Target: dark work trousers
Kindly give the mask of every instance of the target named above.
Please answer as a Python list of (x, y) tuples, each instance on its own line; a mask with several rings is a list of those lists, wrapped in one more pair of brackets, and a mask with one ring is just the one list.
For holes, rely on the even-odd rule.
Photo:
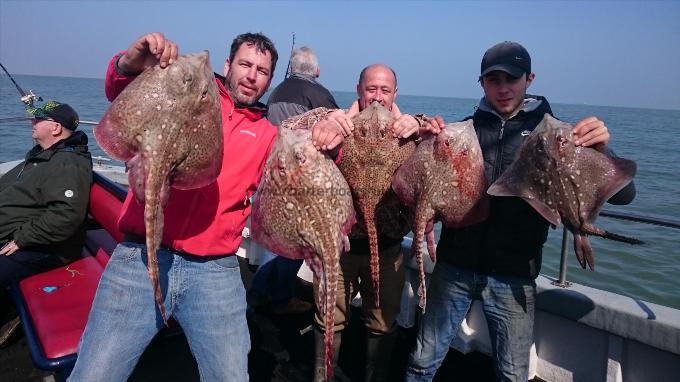
[(11, 302), (7, 287), (11, 284), (24, 278), (56, 268), (65, 264), (59, 257), (53, 254), (28, 250), (19, 250), (9, 256), (0, 256), (0, 322), (10, 311)]

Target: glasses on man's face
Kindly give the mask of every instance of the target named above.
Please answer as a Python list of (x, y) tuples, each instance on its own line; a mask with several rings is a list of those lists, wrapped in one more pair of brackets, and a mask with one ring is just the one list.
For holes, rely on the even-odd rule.
[(37, 123), (43, 121), (48, 121), (57, 122), (53, 119), (48, 117), (35, 117), (34, 120)]

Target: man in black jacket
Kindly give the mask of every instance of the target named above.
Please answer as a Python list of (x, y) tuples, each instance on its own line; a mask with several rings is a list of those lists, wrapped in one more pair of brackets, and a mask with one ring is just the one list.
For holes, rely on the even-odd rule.
[(338, 105), (330, 92), (316, 80), (321, 75), (317, 57), (311, 48), (305, 46), (298, 49), (294, 49), (291, 55), (289, 76), (273, 90), (267, 101), (267, 119), (273, 124), (279, 126), (283, 120), (319, 107), (325, 107), (331, 109), (337, 109)]
[[(84, 224), (89, 198), (89, 191), (92, 180), (92, 160), (87, 145), (87, 136), (81, 131), (75, 131), (78, 125), (78, 115), (69, 105), (51, 101), (40, 107), (27, 109), (35, 117), (32, 121), (32, 136), (37, 144), (28, 152), (24, 161), (0, 178), (0, 301), (0, 306), (9, 306), (5, 287), (12, 282), (58, 267), (75, 259), (80, 255), (84, 241)], [(16, 317), (0, 329), (0, 346), (18, 326), (19, 321)]]
[[(437, 263), (433, 272), (428, 294), (431, 301), (419, 327), (416, 347), (410, 356), (406, 381), (430, 381), (446, 355), (450, 345), (474, 300), (480, 300), (488, 325), (492, 346), (492, 355), (496, 378), (503, 381), (528, 381), (529, 350), (533, 340), (534, 307), (536, 291), (535, 280), (540, 271), (543, 246), (547, 238), (549, 224), (528, 204), (516, 197), (492, 197), (489, 218), (482, 223), (461, 229), (443, 228), (437, 251)], [(472, 118), (484, 157), (486, 181), (490, 185), (509, 167), (524, 139), (541, 121), (545, 113), (553, 114), (545, 97), (527, 95), (526, 91), (534, 79), (529, 53), (518, 43), (504, 42), (489, 48), (482, 59), (480, 81), (485, 94)], [(604, 123), (593, 116), (576, 123), (573, 131), (579, 145), (592, 147), (603, 152), (608, 151), (609, 133)], [(610, 199), (610, 203), (627, 204), (635, 197), (635, 190), (632, 183)]]

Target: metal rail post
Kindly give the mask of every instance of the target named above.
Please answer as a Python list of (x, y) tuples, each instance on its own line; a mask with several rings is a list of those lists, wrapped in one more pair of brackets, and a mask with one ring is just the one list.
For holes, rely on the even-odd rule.
[(567, 265), (568, 240), (569, 236), (569, 232), (565, 226), (563, 226), (563, 233), (561, 250), (560, 267), (559, 277), (557, 281), (553, 281), (552, 284), (563, 288), (566, 288), (570, 286), (570, 283), (566, 281)]

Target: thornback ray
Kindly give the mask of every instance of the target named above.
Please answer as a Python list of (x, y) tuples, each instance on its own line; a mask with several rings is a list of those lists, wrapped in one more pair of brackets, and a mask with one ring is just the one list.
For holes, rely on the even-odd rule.
[(251, 222), (253, 239), (276, 254), (293, 259), (304, 259), (315, 274), (314, 287), (318, 289), (316, 305), (324, 324), (325, 370), (328, 380), (332, 375), (333, 339), (339, 260), (342, 253), (349, 250), (347, 235), (356, 220), (349, 186), (334, 162), (326, 153), (316, 150), (311, 139), (311, 126), (326, 116), (328, 109), (318, 108), (285, 120), (282, 124), (265, 167), (264, 172), (253, 207)]
[(397, 170), (392, 181), (392, 188), (404, 203), (415, 210), (414, 238), (412, 247), (419, 269), (420, 283), (418, 294), (420, 298), (419, 304), (424, 313), (426, 304), (426, 293), (423, 260), (423, 241), (427, 236), (427, 248), (432, 261), (436, 261), (433, 225), (438, 220), (447, 226), (457, 228), (478, 223), (487, 218), (489, 205), (486, 193), (486, 181), (484, 175), (484, 164), (481, 150), (472, 121), (446, 124), (438, 135), (427, 135), (406, 162)]
[[(392, 177), (395, 172), (411, 155), (416, 147), (415, 138), (402, 139), (394, 136), (394, 117), (390, 111), (377, 102), (373, 103), (351, 119), (355, 128), (343, 143), (343, 157), (338, 166), (348, 182), (358, 214), (358, 227), (365, 227), (370, 249), (370, 267), (376, 307), (380, 307), (380, 290), (378, 242), (378, 234), (390, 234), (384, 231), (392, 226), (397, 219), (380, 220), (381, 216), (390, 215), (379, 211), (394, 203), (396, 195), (390, 191)], [(395, 235), (400, 237), (404, 234), (400, 232)]]
[(594, 260), (592, 248), (586, 235), (594, 235), (631, 244), (643, 244), (640, 240), (609, 232), (599, 228), (593, 224), (606, 201), (632, 181), (636, 171), (636, 162), (602, 153), (593, 148), (574, 145), (573, 127), (546, 114), (541, 122), (525, 140), (519, 150), (516, 160), (489, 189), (488, 194), (496, 196), (514, 196), (522, 198), (555, 227), (562, 223), (574, 234), (575, 253), (581, 265), (585, 270), (586, 264), (594, 271)]
[(163, 320), (167, 323), (167, 317), (160, 287), (157, 253), (163, 238), (164, 215), (163, 209), (168, 200), (171, 187), (182, 189), (193, 189), (203, 187), (215, 181), (222, 167), (222, 136), (220, 102), (213, 72), (210, 65), (208, 51), (179, 57), (175, 63), (163, 69), (158, 65), (148, 68), (126, 87), (111, 104), (98, 126), (94, 128), (94, 135), (101, 148), (112, 158), (126, 162), (129, 172), (129, 186), (135, 202), (144, 205), (144, 217), (146, 236), (148, 267), (156, 301)]

